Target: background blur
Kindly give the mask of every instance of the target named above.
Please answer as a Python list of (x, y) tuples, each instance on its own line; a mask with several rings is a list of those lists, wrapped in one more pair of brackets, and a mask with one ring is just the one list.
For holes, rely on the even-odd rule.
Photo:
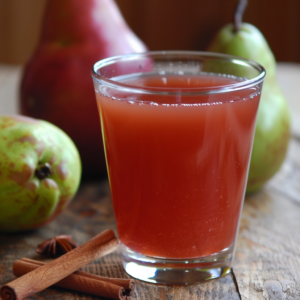
[[(205, 50), (212, 38), (222, 26), (232, 21), (233, 15), (237, 0), (157, 0), (116, 0), (128, 24), (133, 30), (146, 44), (150, 50)], [(300, 62), (300, 0), (250, 0), (243, 21), (251, 23), (259, 28), (265, 36), (278, 61), (293, 62)], [(38, 40), (43, 12), (46, 0), (0, 0), (0, 63), (13, 64), (24, 64), (32, 53)]]

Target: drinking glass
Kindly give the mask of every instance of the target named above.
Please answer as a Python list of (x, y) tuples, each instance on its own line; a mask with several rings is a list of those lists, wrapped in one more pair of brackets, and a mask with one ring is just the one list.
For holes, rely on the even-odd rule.
[(231, 269), (247, 179), (255, 128), (256, 118), (265, 71), (259, 64), (245, 59), (216, 53), (181, 51), (161, 51), (110, 57), (94, 64), (92, 74), (100, 117), (109, 181), (124, 269), (132, 277), (149, 282), (167, 284), (190, 284), (227, 275)]

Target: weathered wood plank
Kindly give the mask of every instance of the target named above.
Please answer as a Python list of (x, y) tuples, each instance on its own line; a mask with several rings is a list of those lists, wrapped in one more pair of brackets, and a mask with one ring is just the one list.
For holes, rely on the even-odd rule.
[(234, 283), (231, 274), (219, 279), (205, 283), (186, 286), (167, 286), (148, 284), (140, 281), (136, 281), (137, 287), (131, 299), (159, 300), (157, 299), (166, 300), (215, 300), (219, 299), (226, 300), (239, 300), (240, 297), (237, 291)]
[[(12, 266), (14, 261), (22, 257), (45, 260), (35, 253), (36, 246), (43, 241), (54, 236), (61, 234), (71, 234), (77, 243), (81, 244), (104, 229), (111, 228), (115, 230), (115, 224), (109, 191), (108, 182), (105, 180), (100, 182), (89, 183), (83, 184), (76, 198), (70, 205), (68, 209), (52, 223), (38, 230), (16, 234), (0, 234), (0, 286), (14, 279), (12, 272)], [(223, 278), (206, 283), (187, 286), (177, 286), (171, 287), (154, 285), (136, 281), (136, 288), (131, 298), (135, 300), (145, 299), (149, 300), (156, 299), (181, 300), (185, 299), (190, 300), (201, 300), (226, 299), (240, 300), (231, 274)], [(95, 275), (96, 274), (112, 277), (128, 277), (123, 268), (121, 262), (121, 256), (120, 251), (115, 251), (114, 253), (97, 260), (82, 269)], [(49, 288), (27, 299), (64, 299), (68, 300), (79, 299), (105, 299), (68, 291), (56, 288)]]
[[(299, 191), (300, 177), (300, 144), (296, 141), (292, 141), (288, 157), (281, 171), (266, 186), (261, 192), (246, 198), (241, 221), (240, 233), (238, 239), (233, 273), (223, 278), (205, 283), (187, 286), (166, 286), (147, 284), (136, 280), (136, 288), (132, 296), (133, 300), (155, 299), (170, 300), (210, 300), (214, 299), (229, 300), (256, 300), (266, 299), (275, 300), (280, 299), (293, 300), (300, 299), (300, 195)], [(0, 234), (0, 285), (13, 280), (12, 267), (14, 261), (22, 257), (41, 259), (35, 252), (36, 246), (47, 238), (66, 233), (73, 235), (74, 240), (80, 245), (102, 230), (109, 228), (116, 230), (108, 184), (106, 180), (95, 182), (84, 183), (76, 197), (67, 210), (52, 223), (38, 230), (15, 234)], [(115, 252), (88, 265), (83, 269), (91, 273), (113, 277), (129, 277), (122, 269), (120, 251)], [(56, 288), (49, 288), (27, 299), (90, 299), (105, 299)]]
[(280, 171), (274, 177), (266, 186), (266, 190), (273, 190), (287, 198), (300, 204), (300, 138), (296, 137), (290, 141), (287, 157)]
[(241, 222), (234, 267), (234, 271), (236, 276), (239, 290), (243, 300), (273, 300), (286, 299), (293, 300), (300, 299), (300, 155), (300, 146), (298, 142), (292, 141), (290, 147), (288, 157), (281, 171), (266, 186), (264, 190), (250, 197), (246, 198), (243, 211), (243, 216)]

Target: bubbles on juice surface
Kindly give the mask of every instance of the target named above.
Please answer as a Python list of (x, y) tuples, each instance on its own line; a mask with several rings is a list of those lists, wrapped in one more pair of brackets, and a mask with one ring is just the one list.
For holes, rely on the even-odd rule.
[(135, 105), (147, 105), (156, 106), (161, 105), (167, 107), (188, 106), (215, 106), (227, 103), (233, 103), (239, 101), (248, 101), (260, 95), (259, 86), (255, 85), (245, 87), (243, 83), (248, 79), (226, 74), (206, 73), (190, 74), (182, 71), (175, 74), (169, 74), (161, 70), (159, 73), (144, 73), (122, 76), (111, 79), (120, 84), (113, 96), (109, 95), (112, 99), (127, 101), (128, 104)]

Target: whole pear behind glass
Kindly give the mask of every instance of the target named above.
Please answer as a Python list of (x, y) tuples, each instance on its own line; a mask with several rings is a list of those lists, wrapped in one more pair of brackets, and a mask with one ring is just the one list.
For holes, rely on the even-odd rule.
[(253, 25), (246, 23), (242, 23), (239, 30), (236, 32), (233, 24), (229, 24), (223, 27), (216, 36), (209, 47), (208, 51), (216, 52), (234, 55), (255, 61), (262, 65), (266, 70), (266, 76), (264, 82), (257, 119), (255, 135), (250, 165), (247, 187), (247, 193), (255, 192), (261, 188), (280, 168), (285, 158), (289, 142), (290, 134), (290, 116), (288, 106), (286, 100), (279, 87), (276, 77), (276, 60), (266, 40), (260, 31)]
[(94, 62), (107, 57), (122, 54), (146, 51), (146, 47), (135, 35), (127, 25), (119, 9), (113, 0), (49, 0), (46, 7), (40, 40), (34, 53), (25, 68), (21, 85), (20, 109), (22, 114), (33, 117), (46, 120), (58, 126), (70, 136), (78, 148), (82, 159), (84, 177), (91, 177), (97, 175), (105, 174), (106, 170), (99, 118), (96, 105), (93, 83), (90, 74), (90, 70)]

